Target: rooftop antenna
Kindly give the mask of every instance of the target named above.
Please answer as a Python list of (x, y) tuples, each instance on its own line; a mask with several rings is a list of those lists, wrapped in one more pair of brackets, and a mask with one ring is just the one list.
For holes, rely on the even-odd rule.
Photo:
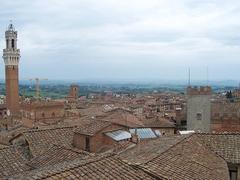
[(209, 86), (209, 76), (208, 65), (206, 70), (207, 70), (206, 74), (207, 72), (207, 86)]
[(190, 80), (191, 76), (190, 67), (188, 69), (188, 86), (192, 85), (191, 84), (191, 78)]

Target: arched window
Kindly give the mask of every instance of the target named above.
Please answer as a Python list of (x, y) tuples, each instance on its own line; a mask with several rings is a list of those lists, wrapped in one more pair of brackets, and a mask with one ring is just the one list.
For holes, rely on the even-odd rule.
[(52, 116), (53, 117), (55, 117), (55, 113), (53, 111)]
[(42, 113), (42, 118), (46, 117), (45, 116), (45, 113)]
[(14, 39), (12, 39), (11, 44), (12, 48), (14, 48), (15, 42), (14, 44)]
[(9, 48), (9, 40), (7, 38), (6, 43), (6, 47)]

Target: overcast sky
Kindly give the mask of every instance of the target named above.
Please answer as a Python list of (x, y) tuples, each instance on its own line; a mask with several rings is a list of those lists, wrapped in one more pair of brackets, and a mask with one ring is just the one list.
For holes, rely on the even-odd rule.
[[(187, 67), (191, 68), (192, 79), (205, 80), (207, 66), (209, 70), (209, 78), (213, 80), (229, 79), (240, 80), (240, 0), (235, 0), (0, 0), (0, 48), (3, 49), (5, 45), (4, 33), (8, 24), (12, 20), (18, 32), (18, 46), (21, 51), (20, 74), (21, 79), (32, 77), (46, 77), (50, 79), (58, 79), (123, 80), (187, 80)], [(1, 59), (0, 79), (4, 79), (4, 63)]]

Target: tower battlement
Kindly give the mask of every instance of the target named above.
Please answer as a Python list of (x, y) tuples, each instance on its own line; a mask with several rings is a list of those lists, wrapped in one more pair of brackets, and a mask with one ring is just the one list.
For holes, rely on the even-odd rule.
[(194, 87), (189, 86), (187, 89), (187, 95), (211, 95), (212, 93), (212, 88), (210, 86), (206, 86)]

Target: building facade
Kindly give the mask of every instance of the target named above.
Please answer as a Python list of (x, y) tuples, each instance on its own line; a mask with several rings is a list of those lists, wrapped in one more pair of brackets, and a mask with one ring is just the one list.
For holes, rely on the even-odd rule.
[(3, 51), (3, 57), (5, 65), (5, 70), (6, 90), (6, 100), (7, 108), (9, 112), (9, 115), (14, 116), (18, 115), (19, 113), (19, 90), (18, 83), (19, 85), (18, 66), (20, 58), (20, 51), (17, 47), (17, 32), (14, 27), (11, 23), (8, 27), (7, 31), (5, 33), (6, 44), (6, 48)]
[(64, 103), (60, 102), (50, 101), (52, 102), (46, 102), (36, 101), (38, 102), (34, 102), (25, 104), (21, 104), (21, 109), (22, 123), (26, 126), (31, 128), (33, 127), (37, 127), (40, 125), (46, 125), (55, 124), (61, 121), (62, 121), (65, 116)]

